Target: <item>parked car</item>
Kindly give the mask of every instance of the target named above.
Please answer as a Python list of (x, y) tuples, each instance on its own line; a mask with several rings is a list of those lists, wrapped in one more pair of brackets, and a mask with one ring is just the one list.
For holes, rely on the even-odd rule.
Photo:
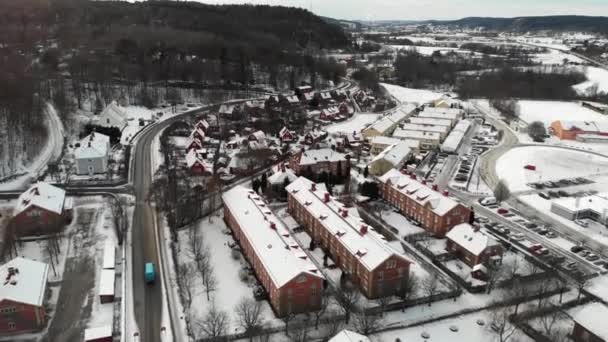
[(529, 247), (528, 246), (528, 251), (531, 252), (535, 252), (535, 251), (540, 249), (544, 247), (542, 245), (537, 243), (538, 244), (534, 244)]
[(592, 253), (588, 255), (587, 254), (586, 260), (591, 261), (595, 261), (599, 259), (600, 257), (597, 255)]
[(540, 256), (544, 256), (549, 254), (549, 250), (545, 248), (541, 248), (533, 252), (535, 255)]
[(551, 198), (547, 193), (543, 192), (539, 192), (538, 195), (542, 198), (548, 200)]
[(497, 213), (503, 215), (509, 212), (508, 209), (502, 208), (503, 207), (497, 209)]
[(481, 199), (480, 198), (479, 202), (481, 205), (486, 206), (493, 205), (497, 204), (496, 198), (494, 197), (486, 197)]
[(570, 251), (574, 253), (578, 253), (584, 249), (582, 246), (579, 246), (577, 245), (572, 247), (571, 246)]
[(575, 222), (575, 223), (580, 226), (584, 228), (587, 228), (588, 226), (588, 222), (578, 219), (573, 221)]
[(551, 231), (547, 233), (546, 236), (548, 238), (552, 239), (557, 237), (557, 234), (554, 232)]
[(539, 226), (535, 223), (531, 222), (528, 222), (523, 224), (526, 228), (531, 229), (536, 228)]
[(563, 190), (559, 190), (558, 193), (561, 197), (569, 197), (570, 195), (569, 193)]
[(521, 233), (514, 233), (510, 235), (510, 238), (515, 241), (520, 241), (524, 240), (524, 235)]

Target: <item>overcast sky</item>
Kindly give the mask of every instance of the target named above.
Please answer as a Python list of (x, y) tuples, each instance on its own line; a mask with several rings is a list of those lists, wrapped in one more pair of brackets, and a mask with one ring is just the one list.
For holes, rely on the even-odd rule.
[(526, 16), (559, 15), (579, 15), (608, 16), (608, 0), (196, 0), (196, 1), (213, 4), (234, 3), (266, 4), (303, 7), (308, 9), (312, 6), (313, 12), (320, 15), (343, 19), (379, 20), (386, 19), (419, 20), (434, 19), (457, 19), (470, 16), (484, 16), (503, 17)]

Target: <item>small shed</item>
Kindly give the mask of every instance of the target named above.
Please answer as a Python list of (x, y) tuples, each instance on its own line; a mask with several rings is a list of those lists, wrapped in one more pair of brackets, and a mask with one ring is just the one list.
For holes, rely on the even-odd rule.
[(100, 302), (103, 304), (108, 303), (112, 303), (114, 300), (115, 291), (114, 293), (115, 281), (115, 271), (112, 269), (101, 269), (101, 274), (99, 288), (99, 292)]
[(113, 342), (112, 331), (112, 325), (107, 325), (105, 326), (97, 327), (93, 328), (89, 328), (85, 330), (85, 334), (84, 341), (87, 342)]
[(103, 269), (114, 269), (115, 267), (115, 246), (113, 242), (109, 241), (107, 241), (104, 247), (103, 265)]

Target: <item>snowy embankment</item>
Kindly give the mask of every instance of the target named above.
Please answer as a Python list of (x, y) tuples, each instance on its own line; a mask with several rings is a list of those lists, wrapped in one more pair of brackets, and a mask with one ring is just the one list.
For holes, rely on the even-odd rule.
[(381, 83), (381, 86), (385, 88), (389, 94), (396, 98), (399, 101), (403, 103), (404, 102), (422, 104), (438, 100), (442, 97), (442, 93), (437, 92), (428, 90), (408, 88), (386, 83)]
[(37, 179), (45, 170), (49, 162), (60, 159), (63, 150), (64, 136), (64, 126), (53, 105), (48, 102), (45, 110), (46, 118), (45, 122), (48, 132), (48, 138), (46, 144), (42, 149), (39, 155), (35, 158), (31, 164), (26, 166), (27, 173), (11, 181), (4, 183), (0, 183), (0, 190), (5, 191), (19, 190), (25, 188), (31, 182)]
[(380, 114), (364, 113), (355, 113), (353, 117), (346, 121), (330, 125), (325, 130), (330, 134), (351, 134), (354, 132), (359, 132), (369, 125), (375, 121), (381, 116)]
[(599, 113), (581, 106), (578, 102), (552, 101), (541, 101), (523, 100), (518, 102), (520, 115), (519, 118), (528, 123), (536, 121), (541, 121), (546, 127), (550, 126), (552, 122), (559, 120), (578, 121), (607, 121), (608, 117)]
[(588, 80), (572, 87), (580, 94), (588, 94), (592, 92), (592, 91), (608, 93), (608, 70), (596, 67), (587, 67), (583, 69)]

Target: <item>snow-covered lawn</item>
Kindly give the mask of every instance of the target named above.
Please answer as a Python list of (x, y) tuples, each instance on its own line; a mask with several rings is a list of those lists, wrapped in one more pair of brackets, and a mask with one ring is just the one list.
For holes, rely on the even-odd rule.
[(408, 88), (390, 84), (384, 83), (380, 84), (394, 97), (401, 102), (409, 102), (413, 103), (422, 104), (434, 101), (439, 99), (442, 97), (442, 93), (422, 89), (418, 89)]
[(585, 63), (585, 61), (575, 56), (567, 54), (563, 52), (555, 50), (549, 50), (548, 52), (536, 54), (533, 59), (536, 62), (546, 65), (563, 65), (564, 61), (575, 63)]
[[(443, 53), (459, 50), (458, 48), (448, 47), (443, 47), (437, 46), (439, 47), (420, 46), (398, 45), (387, 45), (391, 48), (398, 51), (402, 50), (405, 51), (415, 51), (422, 55), (430, 56), (436, 51)], [(459, 51), (464, 51), (463, 49)]]
[(381, 116), (380, 114), (364, 113), (355, 113), (355, 115), (351, 118), (346, 121), (330, 125), (325, 128), (326, 131), (331, 134), (338, 134), (342, 133), (346, 134), (350, 134), (354, 132), (359, 132), (369, 125), (375, 121)]
[[(575, 151), (543, 146), (533, 147), (520, 147), (512, 149), (499, 158), (495, 166), (498, 178), (505, 180), (508, 186), (512, 192), (530, 190), (526, 184), (532, 182), (557, 180), (565, 178), (582, 177), (594, 176), (600, 174), (605, 171), (608, 166), (608, 158), (595, 155), (580, 151)], [(534, 165), (537, 169), (534, 171), (524, 169), (524, 166), (529, 164)]]
[(382, 219), (390, 226), (398, 230), (399, 232), (399, 237), (401, 238), (405, 236), (421, 233), (423, 233), (425, 230), (420, 227), (416, 226), (409, 221), (402, 215), (392, 210), (383, 210), (381, 214)]
[(608, 92), (608, 70), (596, 67), (585, 67), (584, 71), (588, 79), (588, 80), (582, 83), (575, 85), (574, 87), (579, 93), (583, 94), (587, 93), (590, 88), (597, 86), (597, 92)]
[(608, 117), (599, 113), (583, 107), (577, 102), (545, 101), (531, 101), (525, 100), (523, 101), (518, 101), (520, 112), (520, 118), (528, 123), (535, 121), (542, 121), (547, 128), (553, 121), (562, 120), (589, 121), (604, 121), (608, 120)]

